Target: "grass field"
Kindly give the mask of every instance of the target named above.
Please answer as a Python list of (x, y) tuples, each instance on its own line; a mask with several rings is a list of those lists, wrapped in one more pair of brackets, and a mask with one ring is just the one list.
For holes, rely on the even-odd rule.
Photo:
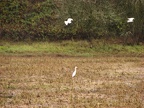
[(3, 55), (41, 55), (61, 55), (78, 56), (82, 56), (89, 57), (102, 55), (105, 56), (144, 56), (144, 45), (125, 46), (118, 44), (110, 44), (106, 41), (99, 40), (95, 40), (91, 42), (92, 43), (85, 41), (71, 41), (53, 42), (14, 42), (0, 42), (0, 54)]
[[(79, 41), (75, 42), (70, 41), (54, 42), (16, 42), (18, 43), (10, 42), (0, 42), (0, 107), (3, 108), (144, 108), (144, 61), (144, 45), (126, 46), (115, 44), (107, 44), (101, 41), (95, 40), (94, 42), (90, 43), (86, 41)], [(72, 78), (71, 76), (75, 66), (78, 66), (76, 77)]]
[[(144, 108), (144, 58), (142, 57), (80, 57), (58, 56), (53, 56), (47, 55), (39, 56), (33, 55), (35, 56), (26, 55), (22, 56), (12, 55), (0, 55), (0, 107), (3, 108)], [(74, 70), (74, 66), (78, 67), (76, 76), (73, 78), (71, 78), (72, 71)]]

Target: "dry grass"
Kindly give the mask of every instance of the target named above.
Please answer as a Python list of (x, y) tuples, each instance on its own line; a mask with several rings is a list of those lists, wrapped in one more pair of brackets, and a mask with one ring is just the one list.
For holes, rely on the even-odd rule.
[[(144, 58), (128, 57), (93, 57), (95, 58), (89, 57), (71, 57), (37, 56), (29, 56), (31, 57), (25, 56), (0, 56), (0, 107), (5, 108), (17, 108), (15, 107), (24, 108), (38, 108), (36, 107), (45, 108), (143, 108), (144, 104), (144, 62)], [(75, 76), (72, 80), (71, 75), (75, 65), (78, 67), (76, 78)], [(73, 87), (71, 86), (73, 82)]]

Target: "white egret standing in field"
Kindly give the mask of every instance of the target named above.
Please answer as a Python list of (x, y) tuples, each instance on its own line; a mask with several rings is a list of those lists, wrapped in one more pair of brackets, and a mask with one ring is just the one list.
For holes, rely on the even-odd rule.
[(72, 18), (68, 18), (67, 21), (64, 21), (65, 25), (71, 24), (73, 20)]
[(76, 72), (77, 66), (75, 66), (75, 69), (73, 73), (72, 72), (72, 76), (73, 78), (76, 74)]
[(128, 22), (133, 22), (134, 20), (134, 18), (128, 18), (127, 22), (130, 23)]
[[(72, 84), (71, 95), (71, 99), (72, 107), (74, 103), (73, 102), (74, 98), (73, 100), (75, 90), (74, 87), (74, 81), (73, 83), (74, 79), (72, 79)], [(77, 67), (76, 65), (74, 71), (72, 74), (72, 78), (76, 75), (76, 71)]]

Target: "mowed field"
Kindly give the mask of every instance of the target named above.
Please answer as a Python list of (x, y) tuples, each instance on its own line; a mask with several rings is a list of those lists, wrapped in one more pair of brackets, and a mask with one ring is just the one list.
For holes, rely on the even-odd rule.
[[(144, 108), (144, 58), (142, 57), (80, 57), (56, 56), (15, 56), (1, 55), (0, 58), (0, 107), (3, 108)], [(77, 66), (77, 74), (73, 79), (71, 76), (75, 66)]]

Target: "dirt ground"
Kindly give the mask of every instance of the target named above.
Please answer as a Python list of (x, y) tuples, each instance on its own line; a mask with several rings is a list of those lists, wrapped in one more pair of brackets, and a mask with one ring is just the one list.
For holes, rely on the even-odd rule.
[[(144, 57), (73, 57), (41, 56), (2, 56), (1, 54), (0, 59), (0, 107), (3, 108), (144, 108)], [(73, 79), (71, 76), (75, 66), (77, 66), (77, 74)]]

